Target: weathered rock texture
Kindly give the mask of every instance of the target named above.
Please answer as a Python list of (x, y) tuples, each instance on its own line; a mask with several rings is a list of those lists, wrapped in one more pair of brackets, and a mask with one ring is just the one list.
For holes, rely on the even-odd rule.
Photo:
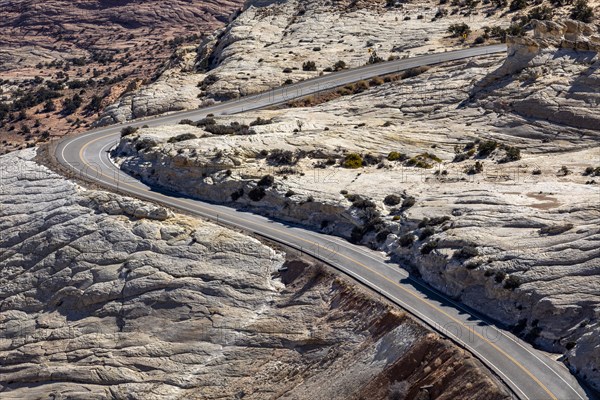
[[(433, 286), (500, 321), (545, 349), (564, 354), (566, 362), (578, 376), (600, 389), (598, 326), (600, 295), (600, 193), (598, 184), (600, 173), (600, 124), (596, 107), (600, 85), (597, 54), (559, 47), (562, 37), (546, 48), (540, 39), (533, 39), (534, 49), (513, 42), (509, 59), (496, 56), (439, 66), (416, 76), (307, 108), (283, 109), (216, 118), (216, 124), (250, 123), (260, 117), (272, 123), (252, 127), (249, 135), (214, 135), (202, 128), (185, 125), (144, 130), (123, 139), (116, 152), (124, 169), (150, 183), (214, 201), (224, 202), (354, 239), (386, 251)], [(373, 163), (357, 170), (340, 167), (343, 158), (353, 151)], [(268, 157), (280, 149), (294, 152), (300, 158), (289, 165), (271, 164)], [(423, 159), (431, 169), (414, 168), (409, 161), (387, 161), (389, 152), (404, 153), (408, 159)], [(256, 201), (250, 193), (265, 175), (275, 176), (273, 185), (264, 180), (265, 196)], [(488, 154), (477, 152), (485, 140), (496, 140), (496, 147)], [(401, 208), (402, 200), (415, 196), (416, 206)], [(386, 196), (395, 194), (401, 203), (385, 204)], [(347, 195), (362, 195), (374, 201), (370, 204)], [(540, 35), (549, 25), (539, 25), (535, 35)], [(588, 27), (576, 24), (584, 35)], [(506, 159), (518, 149), (518, 158)], [(194, 134), (194, 140), (180, 134)]]
[[(256, 240), (212, 224), (177, 215), (156, 206), (102, 192), (85, 190), (33, 162), (34, 149), (0, 156), (1, 185), (0, 198), (0, 394), (3, 399), (44, 398), (111, 399), (211, 399), (234, 398), (257, 399), (361, 399), (415, 399), (422, 386), (433, 385), (427, 390), (433, 398), (508, 399), (505, 390), (485, 374), (480, 364), (465, 353), (421, 327), (401, 312), (370, 297), (344, 280), (302, 260), (294, 260)], [(283, 264), (289, 268), (281, 277), (276, 272)]]
[[(463, 12), (433, 20), (439, 10), (427, 1), (407, 2), (398, 7), (386, 7), (385, 0), (361, 1), (288, 0), (284, 1), (249, 1), (247, 9), (224, 29), (201, 43), (193, 58), (191, 53), (184, 63), (166, 72), (158, 81), (124, 97), (109, 107), (98, 123), (106, 124), (183, 108), (191, 109), (217, 101), (267, 90), (290, 81), (294, 82), (329, 73), (338, 61), (343, 61), (348, 68), (365, 65), (374, 52), (383, 59), (391, 57), (405, 57), (464, 46), (447, 37), (447, 27), (454, 23), (465, 22)], [(472, 41), (484, 25), (495, 23), (509, 24), (506, 16), (495, 15), (493, 19), (485, 18), (484, 11), (491, 11), (493, 7), (484, 5), (480, 13), (469, 16), (469, 24), (474, 31)], [(304, 71), (303, 64), (309, 60), (315, 63), (315, 71)]]

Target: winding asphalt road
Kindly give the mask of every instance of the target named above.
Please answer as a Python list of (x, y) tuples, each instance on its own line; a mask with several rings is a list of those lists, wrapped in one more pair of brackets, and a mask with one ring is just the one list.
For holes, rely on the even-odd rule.
[[(498, 328), (480, 315), (426, 287), (397, 266), (389, 262), (384, 255), (361, 246), (353, 245), (342, 239), (318, 233), (299, 227), (280, 223), (258, 215), (158, 191), (123, 173), (111, 162), (108, 152), (119, 140), (122, 125), (114, 125), (62, 140), (56, 147), (56, 158), (63, 165), (82, 178), (93, 181), (112, 190), (156, 202), (272, 239), (314, 256), (339, 269), (392, 301), (432, 328), (467, 349), (502, 379), (519, 398), (527, 400), (574, 400), (591, 398), (564, 366), (506, 331)], [(364, 79), (405, 70), (410, 68), (506, 51), (505, 45), (496, 45), (428, 55), (372, 65), (328, 75), (206, 108), (129, 122), (128, 126), (177, 124), (181, 119), (200, 119), (209, 114), (231, 114), (262, 108)]]

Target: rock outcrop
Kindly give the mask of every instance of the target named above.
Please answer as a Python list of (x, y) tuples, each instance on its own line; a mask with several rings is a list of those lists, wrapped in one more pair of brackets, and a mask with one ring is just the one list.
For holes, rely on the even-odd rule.
[[(571, 50), (559, 49), (554, 57), (546, 53), (545, 72), (526, 84), (521, 76), (506, 77), (483, 89), (472, 86), (485, 80), (506, 62), (499, 55), (439, 67), (410, 78), (380, 85), (361, 93), (343, 96), (310, 108), (293, 108), (216, 118), (216, 125), (249, 124), (258, 119), (271, 122), (251, 127), (255, 134), (237, 135), (211, 134), (205, 128), (186, 125), (143, 130), (122, 140), (116, 153), (124, 169), (152, 184), (186, 192), (197, 197), (249, 208), (261, 213), (298, 222), (329, 233), (338, 234), (389, 252), (403, 265), (440, 290), (510, 326), (523, 337), (548, 350), (561, 353), (572, 370), (592, 385), (600, 385), (593, 366), (599, 350), (580, 352), (577, 348), (594, 349), (595, 322), (598, 318), (600, 274), (598, 246), (600, 215), (598, 181), (593, 172), (600, 164), (598, 124), (581, 128), (580, 123), (597, 118), (591, 105), (598, 94), (588, 88), (598, 86), (595, 58), (580, 57)], [(358, 169), (342, 168), (341, 163), (349, 153), (360, 154), (366, 166)], [(270, 160), (278, 160), (283, 150), (299, 158), (290, 165), (271, 165)], [(250, 193), (264, 179), (264, 197), (252, 199)], [(523, 77), (536, 72), (538, 65), (523, 68)], [(416, 198), (415, 206), (403, 207), (405, 199)], [(483, 151), (488, 140), (493, 149)], [(552, 114), (552, 118), (541, 118), (542, 113)], [(525, 113), (537, 112), (538, 119)]]
[[(39, 398), (116, 399), (211, 399), (234, 398), (257, 399), (363, 399), (412, 398), (429, 395), (441, 399), (466, 398), (507, 399), (511, 396), (472, 357), (422, 327), (401, 312), (307, 261), (289, 256), (254, 239), (216, 225), (173, 214), (157, 206), (103, 192), (83, 189), (34, 162), (35, 149), (0, 156), (0, 397), (7, 399)], [(287, 272), (277, 273), (285, 265)]]

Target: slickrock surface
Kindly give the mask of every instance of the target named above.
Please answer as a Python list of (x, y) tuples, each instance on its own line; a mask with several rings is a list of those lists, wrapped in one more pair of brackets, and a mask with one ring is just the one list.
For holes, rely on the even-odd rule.
[[(417, 76), (385, 84), (308, 108), (293, 108), (216, 118), (212, 128), (183, 125), (142, 130), (122, 140), (116, 153), (124, 169), (150, 183), (180, 191), (204, 199), (223, 202), (344, 236), (383, 250), (437, 288), (509, 326), (544, 349), (561, 353), (575, 374), (600, 389), (598, 325), (600, 309), (600, 159), (598, 111), (599, 63), (596, 52), (572, 50), (573, 36), (588, 49), (598, 41), (586, 25), (567, 22), (554, 28), (549, 24), (538, 24), (534, 38), (513, 40), (509, 44), (510, 58), (494, 56), (436, 67)], [(216, 126), (237, 122), (249, 125), (259, 117), (272, 122), (253, 126), (243, 135), (213, 134)], [(350, 153), (358, 154), (371, 165), (354, 170), (340, 166)], [(390, 152), (404, 153), (405, 161), (387, 161)], [(486, 154), (484, 145), (491, 139), (493, 148)], [(415, 168), (411, 163), (429, 164), (430, 168)], [(288, 161), (279, 150), (291, 152)], [(364, 195), (372, 204), (352, 195)], [(549, 30), (558, 34), (541, 38)]]
[[(269, 247), (252, 238), (212, 224), (169, 212), (161, 207), (99, 191), (85, 190), (34, 162), (34, 148), (0, 157), (0, 397), (4, 399), (42, 398), (85, 399), (212, 399), (233, 398), (256, 399), (411, 399), (421, 396), (443, 399), (508, 399), (509, 395), (472, 357), (431, 333), (400, 312), (319, 267)], [(285, 264), (289, 270), (280, 277), (276, 271)], [(432, 384), (426, 393), (418, 388)]]

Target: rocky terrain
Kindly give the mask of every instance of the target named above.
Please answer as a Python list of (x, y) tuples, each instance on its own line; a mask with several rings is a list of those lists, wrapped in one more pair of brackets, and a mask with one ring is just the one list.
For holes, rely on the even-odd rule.
[(186, 51), (186, 46), (194, 45), (200, 38), (227, 23), (229, 16), (244, 2), (240, 0), (216, 1), (118, 1), (79, 0), (75, 1), (52, 0), (43, 2), (28, 0), (0, 0), (0, 139), (2, 143), (1, 153), (28, 146), (33, 146), (37, 141), (83, 129), (91, 123), (104, 108), (122, 95), (150, 82), (172, 63), (177, 65), (177, 53)]
[[(196, 51), (190, 51), (175, 67), (168, 70), (154, 83), (127, 94), (106, 109), (98, 122), (102, 125), (169, 111), (189, 109), (261, 91), (343, 69), (380, 61), (503, 41), (508, 34), (521, 35), (532, 18), (554, 18), (559, 20), (569, 16), (577, 9), (572, 3), (517, 0), (510, 2), (499, 0), (481, 2), (469, 0), (440, 1), (342, 0), (333, 2), (321, 0), (301, 1), (297, 0), (277, 1), (247, 0), (244, 11), (226, 27), (201, 41)], [(584, 7), (598, 8), (599, 3), (595, 0)]]
[(194, 121), (182, 121), (181, 125), (127, 132), (114, 154), (124, 169), (146, 181), (203, 199), (227, 203), (305, 225), (386, 251), (399, 263), (436, 288), (507, 325), (528, 340), (549, 351), (559, 353), (574, 373), (596, 388), (600, 388), (599, 360), (600, 240), (600, 163), (598, 97), (598, 34), (596, 25), (567, 20), (559, 23), (534, 21), (532, 35), (508, 38), (508, 57), (489, 56), (359, 83), (274, 110)]
[(34, 162), (35, 148), (0, 156), (0, 395), (3, 399), (44, 398), (81, 399), (197, 399), (363, 399), (509, 399), (509, 394), (469, 355), (419, 325), (403, 313), (317, 265), (217, 225), (176, 214), (158, 206), (96, 190), (86, 190)]

